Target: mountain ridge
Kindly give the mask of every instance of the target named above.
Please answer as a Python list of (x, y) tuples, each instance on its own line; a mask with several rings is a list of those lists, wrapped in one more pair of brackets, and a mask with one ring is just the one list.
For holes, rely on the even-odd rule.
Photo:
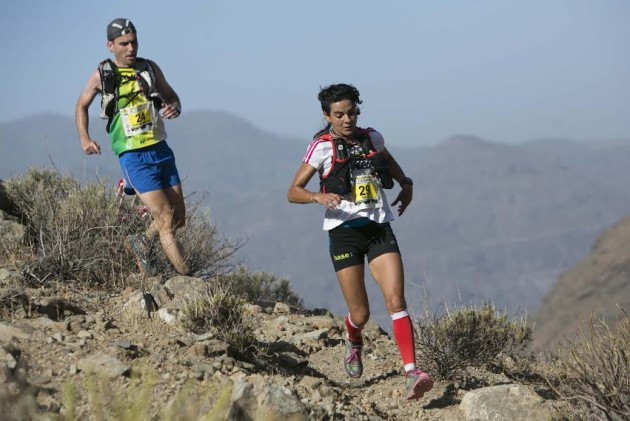
[[(406, 271), (408, 299), (418, 313), (423, 305), (438, 306), (440, 302), (492, 300), (500, 307), (534, 312), (555, 282), (556, 277), (588, 254), (598, 234), (626, 215), (630, 205), (630, 193), (623, 188), (630, 175), (630, 141), (601, 142), (539, 141), (515, 144), (498, 143), (475, 136), (458, 135), (431, 147), (386, 145), (414, 181), (414, 203), (392, 224), (401, 246)], [(346, 312), (326, 250), (326, 233), (321, 230), (323, 211), (315, 206), (297, 206), (287, 203), (286, 191), (310, 140), (310, 132), (302, 140), (263, 131), (234, 114), (218, 111), (189, 111), (176, 120), (167, 122), (168, 144), (174, 149), (188, 200), (202, 200), (224, 235), (249, 238), (241, 256), (252, 270), (264, 270), (289, 279), (308, 306), (330, 308), (336, 315)], [(77, 173), (88, 179), (96, 174), (118, 180), (120, 169), (108, 145), (103, 121), (93, 116), (91, 132), (104, 151), (100, 157), (88, 157), (82, 154), (72, 119), (47, 114), (0, 125), (0, 179), (21, 175), (29, 166), (55, 166), (61, 170)], [(384, 326), (390, 325), (377, 287), (367, 278), (373, 316)], [(386, 192), (391, 203), (399, 190)], [(314, 179), (307, 188), (318, 190)], [(432, 302), (424, 302), (427, 292)]]

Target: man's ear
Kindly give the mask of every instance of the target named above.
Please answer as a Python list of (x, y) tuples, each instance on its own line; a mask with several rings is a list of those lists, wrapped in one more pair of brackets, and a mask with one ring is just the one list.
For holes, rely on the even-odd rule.
[(113, 49), (114, 45), (113, 41), (107, 41), (107, 47), (109, 50), (109, 51), (113, 53)]

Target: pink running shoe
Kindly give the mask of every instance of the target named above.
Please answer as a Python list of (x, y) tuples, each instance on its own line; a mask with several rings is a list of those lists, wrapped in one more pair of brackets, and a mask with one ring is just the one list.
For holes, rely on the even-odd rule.
[(344, 366), (345, 370), (349, 377), (354, 378), (358, 378), (362, 376), (363, 368), (361, 356), (362, 344), (354, 344), (349, 341), (347, 336), (345, 340), (344, 359)]
[(428, 374), (418, 369), (416, 369), (406, 373), (406, 384), (407, 400), (412, 400), (420, 398), (433, 387), (433, 381)]

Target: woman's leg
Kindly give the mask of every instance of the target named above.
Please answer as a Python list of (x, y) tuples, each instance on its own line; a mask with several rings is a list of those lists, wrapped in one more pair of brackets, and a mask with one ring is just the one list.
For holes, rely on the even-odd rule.
[(337, 278), (348, 309), (351, 322), (360, 329), (366, 324), (370, 316), (369, 303), (364, 280), (364, 265), (355, 265), (340, 270), (336, 272)]
[(407, 399), (418, 399), (434, 386), (432, 379), (425, 373), (417, 369), (415, 363), (415, 347), (413, 326), (407, 310), (404, 295), (404, 280), (402, 259), (399, 253), (391, 252), (375, 257), (369, 264), (372, 275), (380, 287), (389, 313), (392, 318), (392, 329), (403, 363), (406, 375), (406, 385)]
[(378, 256), (369, 263), (371, 273), (379, 286), (383, 295), (388, 313), (392, 318), (392, 328), (395, 340), (398, 346), (406, 372), (415, 369), (415, 348), (412, 323), (407, 311), (406, 302), (404, 296), (404, 283), (403, 266), (400, 254), (392, 252)]
[(349, 313), (346, 319), (346, 326), (348, 331), (348, 335), (345, 341), (344, 356), (344, 367), (348, 375), (353, 378), (357, 378), (361, 376), (363, 371), (363, 367), (361, 357), (361, 351), (363, 343), (361, 332), (362, 328), (367, 322), (369, 318), (369, 304), (364, 281), (364, 264), (347, 267), (336, 272), (337, 276)]

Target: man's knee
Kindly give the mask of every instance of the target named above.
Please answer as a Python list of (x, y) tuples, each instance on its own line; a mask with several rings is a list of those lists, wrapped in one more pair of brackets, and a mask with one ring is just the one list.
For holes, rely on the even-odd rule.
[(186, 219), (184, 215), (180, 215), (178, 214), (173, 220), (173, 226), (175, 230), (183, 228), (186, 224)]

